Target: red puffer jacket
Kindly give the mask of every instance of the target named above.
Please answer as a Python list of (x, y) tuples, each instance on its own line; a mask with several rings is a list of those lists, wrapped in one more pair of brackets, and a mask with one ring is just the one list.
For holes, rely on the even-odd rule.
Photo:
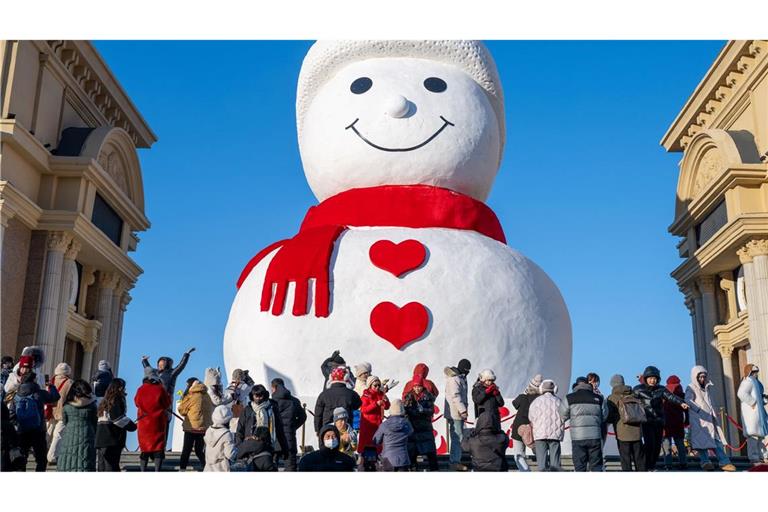
[[(684, 429), (687, 422), (687, 412), (682, 409), (680, 405), (668, 401), (664, 401), (664, 437), (683, 438), (685, 433)], [(680, 398), (684, 398), (684, 394), (680, 379), (675, 375), (671, 375), (666, 382), (666, 388), (672, 393)]]
[[(439, 391), (433, 382), (427, 378), (429, 371), (429, 367), (423, 363), (418, 363), (413, 370), (413, 376), (419, 375), (423, 376), (425, 389), (431, 393), (435, 399), (438, 395)], [(407, 394), (412, 390), (413, 385), (410, 379), (405, 385), (402, 394), (403, 400)]]
[[(373, 390), (369, 388), (363, 392), (362, 401), (358, 445), (357, 452), (362, 453), (364, 449), (369, 446), (374, 446), (373, 437), (377, 430), (383, 419), (383, 409), (389, 409), (390, 403), (386, 396), (383, 392)], [(383, 401), (383, 407), (376, 404), (379, 400)]]
[(171, 404), (171, 399), (162, 384), (144, 383), (137, 391), (134, 402), (138, 410), (137, 422), (138, 428), (138, 444), (141, 452), (155, 452), (164, 451), (165, 445), (166, 430), (168, 426), (168, 410)]

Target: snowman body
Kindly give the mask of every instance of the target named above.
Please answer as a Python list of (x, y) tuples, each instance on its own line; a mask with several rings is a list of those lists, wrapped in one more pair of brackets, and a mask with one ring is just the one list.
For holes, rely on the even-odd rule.
[[(372, 364), (374, 375), (406, 382), (416, 364), (425, 362), (431, 369), (428, 377), (443, 391), (445, 382), (444, 367), (455, 366), (462, 357), (471, 361), (470, 387), (481, 369), (492, 368), (507, 404), (501, 418), (505, 430), (511, 425), (511, 398), (522, 392), (532, 376), (539, 373), (566, 388), (571, 376), (571, 324), (565, 304), (556, 286), (538, 266), (502, 242), (503, 234), (493, 234), (471, 226), (459, 226), (468, 216), (462, 213), (448, 223), (388, 223), (386, 214), (379, 223), (338, 221), (342, 233), (334, 240), (327, 269), (329, 308), (314, 309), (314, 282), (309, 281), (308, 312), (292, 310), (297, 282), (283, 276), (288, 285), (284, 308), (264, 308), (265, 283), (272, 260), (280, 261), (279, 246), (248, 269), (234, 300), (224, 334), (224, 359), (229, 374), (234, 368), (248, 369), (256, 382), (267, 385), (276, 376), (311, 409), (325, 384), (320, 365), (336, 349), (350, 366), (366, 361)], [(303, 167), (309, 185), (321, 204), (344, 193), (390, 187), (429, 187), (477, 201), (482, 211), (499, 167), (504, 144), (505, 124), (502, 89), (495, 63), (483, 44), (476, 41), (339, 41), (315, 43), (302, 64), (297, 95), (297, 128)], [(380, 203), (390, 214), (408, 208), (431, 220), (458, 198), (452, 197), (434, 207), (406, 194), (397, 204)], [(445, 396), (436, 400), (435, 431), (439, 453), (446, 450), (441, 421)], [(390, 399), (400, 395), (401, 387), (390, 391)], [(302, 251), (293, 254), (301, 267)], [(314, 444), (312, 434), (306, 436), (307, 444)]]
[[(443, 367), (454, 366), (462, 358), (468, 358), (476, 369), (492, 368), (497, 376), (497, 382), (504, 395), (513, 397), (523, 390), (532, 375), (540, 373), (561, 383), (569, 382), (571, 355), (571, 328), (566, 306), (556, 286), (540, 268), (520, 253), (497, 241), (472, 231), (440, 228), (352, 228), (345, 231), (336, 242), (331, 260), (332, 298), (330, 315), (324, 319), (316, 317), (310, 300), (309, 315), (292, 316), (288, 307), (279, 317), (259, 309), (266, 270), (274, 253), (267, 256), (253, 269), (238, 291), (232, 306), (224, 337), (224, 356), (227, 369), (247, 368), (256, 382), (269, 383), (273, 377), (282, 377), (293, 392), (311, 405), (325, 384), (319, 365), (337, 348), (350, 365), (365, 361), (372, 362), (375, 375), (407, 381), (417, 363), (426, 363), (431, 369), (430, 378), (443, 390)], [(428, 326), (416, 339), (399, 348), (376, 333), (372, 327), (372, 311), (384, 301), (400, 307), (415, 302), (423, 306), (429, 314)], [(426, 255), (420, 266), (398, 277), (371, 262), (371, 246), (383, 240), (398, 243), (413, 239), (424, 246)], [(383, 322), (398, 323), (400, 319), (396, 311), (384, 316)], [(292, 304), (294, 288), (289, 287), (286, 304)]]

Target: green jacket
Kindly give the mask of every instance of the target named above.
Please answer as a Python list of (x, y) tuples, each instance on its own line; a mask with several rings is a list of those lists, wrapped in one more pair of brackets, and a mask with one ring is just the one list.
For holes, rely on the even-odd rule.
[(65, 425), (62, 435), (57, 462), (57, 471), (74, 472), (95, 471), (96, 464), (95, 434), (97, 423), (97, 407), (93, 398), (65, 403), (63, 410), (63, 421)]

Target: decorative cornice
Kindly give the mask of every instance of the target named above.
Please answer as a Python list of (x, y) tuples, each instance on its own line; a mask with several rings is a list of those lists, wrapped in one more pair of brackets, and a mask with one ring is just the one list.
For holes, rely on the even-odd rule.
[(15, 217), (32, 230), (37, 228), (38, 221), (42, 213), (42, 209), (28, 198), (9, 182), (5, 180), (0, 180), (0, 211), (4, 222), (9, 218)]
[(157, 139), (154, 134), (94, 48), (89, 42), (81, 41), (50, 40), (45, 42), (46, 47), (73, 80), (74, 84), (90, 101), (109, 125), (122, 128), (129, 133), (135, 144), (140, 147), (149, 147)]
[(753, 258), (757, 256), (768, 255), (768, 239), (753, 239), (748, 242), (745, 247), (747, 248), (751, 257)]
[(661, 143), (668, 151), (683, 151), (694, 136), (702, 130), (712, 127), (720, 120), (736, 96), (735, 91), (750, 78), (757, 67), (764, 62), (768, 53), (768, 40), (750, 40), (748, 41), (729, 41), (719, 55), (664, 136)]
[(65, 259), (74, 260), (82, 248), (82, 244), (78, 240), (73, 238), (73, 239), (69, 246), (64, 255)]
[(62, 231), (52, 231), (48, 233), (47, 244), (48, 251), (62, 252), (63, 253), (67, 250), (73, 239), (73, 235), (71, 233)]
[(714, 276), (700, 276), (697, 280), (698, 286), (702, 293), (714, 293)]
[(114, 290), (118, 286), (120, 279), (118, 274), (110, 272), (99, 271), (98, 284), (100, 289)]

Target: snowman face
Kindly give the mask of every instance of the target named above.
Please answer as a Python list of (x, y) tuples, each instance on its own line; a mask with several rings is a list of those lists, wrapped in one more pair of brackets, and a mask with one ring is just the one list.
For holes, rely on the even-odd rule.
[(458, 68), (430, 60), (410, 58), (376, 58), (352, 63), (342, 69), (319, 89), (307, 110), (299, 142), (305, 173), (312, 190), (320, 201), (349, 189), (387, 185), (423, 184), (444, 187), (485, 201), (498, 168), (501, 148), (499, 125), (496, 115), (483, 89), (468, 75)]

